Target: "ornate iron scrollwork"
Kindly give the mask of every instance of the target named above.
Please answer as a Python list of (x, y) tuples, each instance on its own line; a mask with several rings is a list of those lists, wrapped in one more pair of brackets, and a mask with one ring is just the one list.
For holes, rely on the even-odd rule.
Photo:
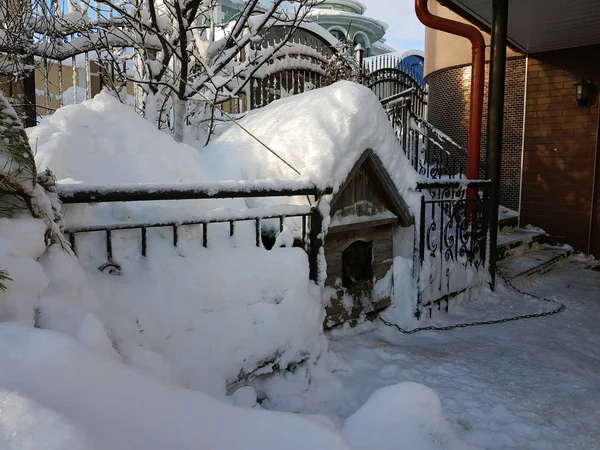
[[(430, 304), (440, 298), (448, 298), (456, 294), (452, 289), (464, 290), (465, 286), (451, 286), (452, 264), (459, 263), (464, 267), (470, 266), (480, 271), (486, 264), (488, 225), (486, 214), (488, 200), (487, 193), (489, 182), (478, 182), (465, 185), (456, 182), (425, 184), (420, 188), (423, 194), (421, 219), (425, 221), (421, 229), (421, 249), (426, 249), (425, 254), (421, 254), (421, 260), (431, 265), (437, 275), (430, 274), (430, 284), (435, 283), (433, 298), (428, 298), (424, 304)], [(481, 191), (468, 195), (468, 188), (473, 189), (472, 184), (481, 185)]]

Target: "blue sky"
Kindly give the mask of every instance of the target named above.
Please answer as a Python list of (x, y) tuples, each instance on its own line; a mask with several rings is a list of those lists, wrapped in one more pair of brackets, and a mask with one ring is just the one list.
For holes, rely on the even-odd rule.
[(405, 50), (415, 48), (424, 49), (424, 28), (417, 18), (414, 11), (414, 0), (359, 0), (368, 7), (365, 15), (381, 20), (389, 24), (388, 30), (386, 34), (387, 44), (399, 50)]

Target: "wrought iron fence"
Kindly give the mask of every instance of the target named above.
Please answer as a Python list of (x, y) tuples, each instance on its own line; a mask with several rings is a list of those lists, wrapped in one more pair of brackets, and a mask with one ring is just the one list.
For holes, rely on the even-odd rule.
[[(279, 53), (275, 54), (273, 58), (257, 70), (250, 81), (248, 90), (250, 101), (249, 105), (250, 109), (260, 108), (278, 99), (310, 91), (324, 86), (329, 62), (338, 50), (322, 37), (307, 29), (299, 29), (289, 40)], [(260, 50), (271, 46), (275, 46), (283, 39), (282, 30), (272, 29), (264, 40), (260, 42), (260, 48), (250, 44), (250, 51)]]
[(450, 179), (465, 178), (467, 155), (467, 151), (437, 129), (414, 113), (412, 107), (412, 99), (403, 92), (396, 96), (382, 102), (385, 108), (391, 123), (404, 151), (412, 166), (419, 175), (429, 179)]
[[(465, 182), (453, 181), (438, 182), (432, 181), (418, 183), (417, 190), (421, 192), (421, 206), (418, 228), (415, 232), (415, 255), (419, 254), (415, 261), (415, 274), (418, 284), (418, 314), (428, 312), (430, 316), (434, 308), (448, 310), (449, 300), (471, 288), (476, 287), (487, 278), (489, 254), (488, 250), (489, 228), (488, 207), (491, 182), (487, 180)], [(426, 279), (422, 279), (422, 273), (428, 274)]]
[(424, 118), (426, 115), (427, 95), (426, 86), (419, 82), (413, 69), (402, 64), (402, 60), (396, 57), (388, 55), (382, 55), (374, 58), (369, 58), (364, 67), (365, 73), (364, 79), (365, 85), (369, 87), (378, 97), (383, 103), (401, 93), (412, 101), (413, 112), (419, 117)]
[(200, 185), (179, 187), (154, 185), (144, 185), (110, 188), (59, 185), (57, 191), (63, 204), (154, 201), (176, 200), (275, 197), (292, 197), (301, 196), (315, 199), (312, 206), (294, 206), (286, 205), (252, 210), (220, 212), (186, 220), (150, 222), (122, 223), (107, 225), (77, 226), (67, 226), (64, 231), (68, 236), (73, 251), (77, 255), (77, 236), (90, 233), (103, 233), (105, 237), (105, 250), (106, 262), (99, 267), (100, 270), (118, 274), (121, 270), (120, 263), (114, 259), (113, 238), (116, 232), (128, 230), (139, 230), (140, 244), (139, 249), (141, 256), (148, 257), (148, 228), (170, 228), (172, 232), (172, 241), (174, 248), (179, 245), (180, 228), (191, 226), (202, 226), (202, 247), (209, 248), (209, 224), (229, 224), (229, 237), (234, 237), (237, 222), (250, 222), (254, 224), (254, 246), (270, 250), (274, 244), (264, 233), (263, 223), (277, 219), (279, 232), (283, 231), (285, 219), (298, 218), (301, 222), (301, 234), (296, 244), (304, 249), (309, 256), (310, 278), (317, 282), (319, 272), (318, 261), (319, 251), (323, 244), (322, 233), (323, 218), (317, 205), (324, 194), (331, 194), (332, 188), (321, 191), (301, 184), (289, 183), (281, 189), (275, 189), (252, 182), (240, 182), (233, 185), (227, 183), (208, 186)]

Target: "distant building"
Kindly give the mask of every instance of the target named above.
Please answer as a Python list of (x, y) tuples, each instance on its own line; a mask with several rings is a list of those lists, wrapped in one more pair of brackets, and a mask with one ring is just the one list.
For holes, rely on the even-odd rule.
[(308, 17), (327, 30), (338, 40), (346, 39), (352, 43), (352, 48), (359, 44), (365, 49), (365, 56), (374, 56), (389, 53), (396, 50), (385, 44), (384, 36), (389, 25), (379, 20), (365, 16), (366, 6), (355, 0), (325, 0), (309, 13)]
[(394, 68), (411, 75), (411, 76), (423, 86), (425, 85), (424, 74), (424, 51), (417, 49), (412, 49), (404, 51), (395, 51), (387, 53), (384, 58), (370, 57), (365, 58), (365, 66), (368, 70), (376, 66), (380, 68), (384, 66), (387, 68)]
[[(359, 44), (365, 49), (365, 56), (373, 56), (395, 52), (393, 48), (386, 45), (384, 36), (389, 26), (385, 22), (365, 16), (366, 6), (355, 0), (325, 0), (308, 13), (308, 21), (312, 20), (330, 33), (338, 40), (348, 39), (352, 44), (352, 48)], [(219, 26), (234, 20), (239, 13), (243, 2), (239, 0), (219, 0), (217, 7), (212, 11), (213, 17), (200, 16), (199, 20), (202, 25), (206, 25), (211, 20)]]

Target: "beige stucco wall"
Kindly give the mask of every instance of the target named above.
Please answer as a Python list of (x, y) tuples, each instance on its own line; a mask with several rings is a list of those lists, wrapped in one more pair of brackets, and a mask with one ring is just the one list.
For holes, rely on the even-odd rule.
[[(38, 114), (43, 115), (47, 115), (52, 113), (61, 106), (59, 102), (60, 95), (59, 82), (59, 73), (62, 69), (62, 88), (63, 92), (73, 87), (73, 69), (71, 65), (63, 64), (59, 70), (59, 62), (48, 63), (47, 72), (42, 64), (38, 65), (35, 72), (36, 98), (36, 102)], [(91, 60), (90, 65), (90, 93), (92, 97), (100, 92), (100, 76), (99, 69), (95, 62)], [(77, 70), (77, 82), (80, 90), (85, 90), (86, 86), (86, 75), (84, 67)], [(85, 100), (85, 95), (78, 91), (77, 103), (80, 103)], [(46, 110), (46, 101), (48, 109)]]
[[(425, 39), (425, 57), (424, 74), (426, 76), (435, 71), (442, 69), (470, 64), (472, 55), (471, 45), (468, 39), (428, 28), (426, 28)], [(465, 23), (469, 23), (467, 21), (445, 7), (440, 5), (436, 0), (429, 0), (429, 8), (432, 14)], [(486, 60), (489, 60), (489, 46), (491, 42), (491, 38), (488, 33), (482, 32), (486, 43)], [(507, 52), (507, 57), (513, 57), (521, 55), (508, 47)]]

